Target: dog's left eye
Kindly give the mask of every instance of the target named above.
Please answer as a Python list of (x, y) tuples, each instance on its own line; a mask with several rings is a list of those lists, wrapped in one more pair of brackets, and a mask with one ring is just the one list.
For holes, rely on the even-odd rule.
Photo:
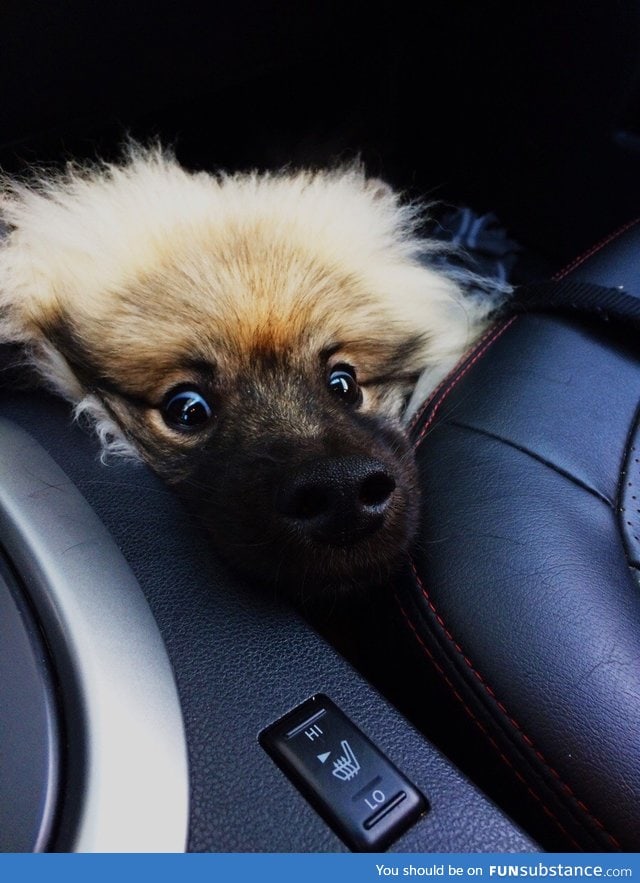
[(350, 366), (345, 364), (341, 364), (334, 367), (328, 377), (327, 384), (329, 391), (338, 397), (347, 404), (354, 405), (359, 404), (361, 400), (361, 391), (356, 379), (355, 370)]
[(211, 407), (201, 393), (195, 389), (183, 388), (168, 394), (162, 407), (162, 414), (166, 423), (172, 428), (184, 431), (192, 431), (200, 429), (210, 420), (213, 414)]

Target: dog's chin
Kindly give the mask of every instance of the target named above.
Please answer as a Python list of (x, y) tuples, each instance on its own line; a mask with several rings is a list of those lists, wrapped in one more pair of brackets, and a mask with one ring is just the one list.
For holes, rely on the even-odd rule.
[(222, 556), (232, 568), (243, 575), (260, 590), (266, 590), (273, 595), (286, 597), (297, 602), (320, 604), (339, 595), (367, 593), (382, 588), (391, 581), (407, 559), (409, 538), (397, 545), (391, 554), (381, 554), (372, 541), (351, 542), (332, 546), (321, 545), (311, 546), (304, 552), (292, 553), (291, 549), (274, 550), (273, 557), (267, 555), (260, 561), (255, 554), (255, 549), (246, 548), (246, 554), (229, 554), (228, 550), (222, 549)]
[(356, 532), (337, 537), (331, 542), (301, 538), (294, 532), (288, 535), (281, 533), (265, 539), (261, 543), (243, 542), (237, 532), (233, 543), (226, 530), (221, 531), (210, 523), (209, 530), (216, 550), (231, 568), (245, 577), (260, 591), (266, 591), (271, 595), (286, 597), (298, 603), (317, 605), (348, 594), (366, 594), (388, 586), (408, 559), (408, 552), (416, 531), (417, 501), (411, 500), (405, 507), (403, 517), (373, 533), (363, 536)]

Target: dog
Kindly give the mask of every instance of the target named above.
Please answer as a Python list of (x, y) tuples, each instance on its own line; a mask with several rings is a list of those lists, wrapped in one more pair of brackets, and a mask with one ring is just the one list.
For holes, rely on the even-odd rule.
[(330, 170), (233, 174), (188, 172), (166, 150), (131, 146), (121, 163), (76, 167), (26, 182), (3, 180), (0, 192), (0, 218), (8, 231), (0, 247), (0, 341), (19, 345), (40, 378), (93, 422), (105, 453), (141, 459), (179, 492), (206, 526), (222, 557), (254, 579), (305, 592), (384, 583), (402, 563), (416, 531), (419, 499), (416, 469), (406, 430), (407, 417), (483, 331), (496, 307), (495, 298), (470, 296), (463, 284), (428, 262), (442, 246), (420, 235), (421, 210), (355, 164)]

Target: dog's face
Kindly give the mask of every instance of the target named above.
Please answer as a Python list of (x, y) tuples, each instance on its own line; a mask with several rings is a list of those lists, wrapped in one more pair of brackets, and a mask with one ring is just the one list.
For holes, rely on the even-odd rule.
[[(225, 557), (258, 579), (308, 594), (316, 589), (380, 582), (402, 561), (415, 528), (418, 495), (413, 458), (400, 422), (403, 405), (423, 367), (461, 349), (469, 332), (468, 315), (456, 318), (454, 286), (417, 263), (395, 195), (352, 170), (338, 174), (218, 179), (188, 175), (167, 159), (147, 155), (116, 171), (60, 184), (55, 196), (24, 193), (5, 200), (4, 213), (15, 229), (0, 259), (0, 278), (4, 278), (5, 337), (26, 342), (40, 371), (82, 409), (92, 411), (111, 446), (133, 449), (191, 502)], [(49, 251), (34, 239), (48, 221)]]

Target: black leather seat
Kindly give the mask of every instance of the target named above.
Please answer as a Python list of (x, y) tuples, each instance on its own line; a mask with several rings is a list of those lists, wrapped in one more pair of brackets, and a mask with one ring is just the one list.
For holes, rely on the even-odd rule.
[[(533, 814), (556, 829), (556, 846), (592, 850), (640, 850), (640, 378), (640, 348), (636, 331), (597, 320), (567, 319), (537, 314), (508, 319), (495, 326), (432, 396), (414, 422), (413, 431), (424, 491), (423, 528), (411, 571), (398, 589), (398, 603), (417, 642), (420, 657), (436, 671), (473, 724), (465, 738), (487, 741)], [(640, 224), (634, 221), (557, 274), (624, 288), (640, 295)]]

